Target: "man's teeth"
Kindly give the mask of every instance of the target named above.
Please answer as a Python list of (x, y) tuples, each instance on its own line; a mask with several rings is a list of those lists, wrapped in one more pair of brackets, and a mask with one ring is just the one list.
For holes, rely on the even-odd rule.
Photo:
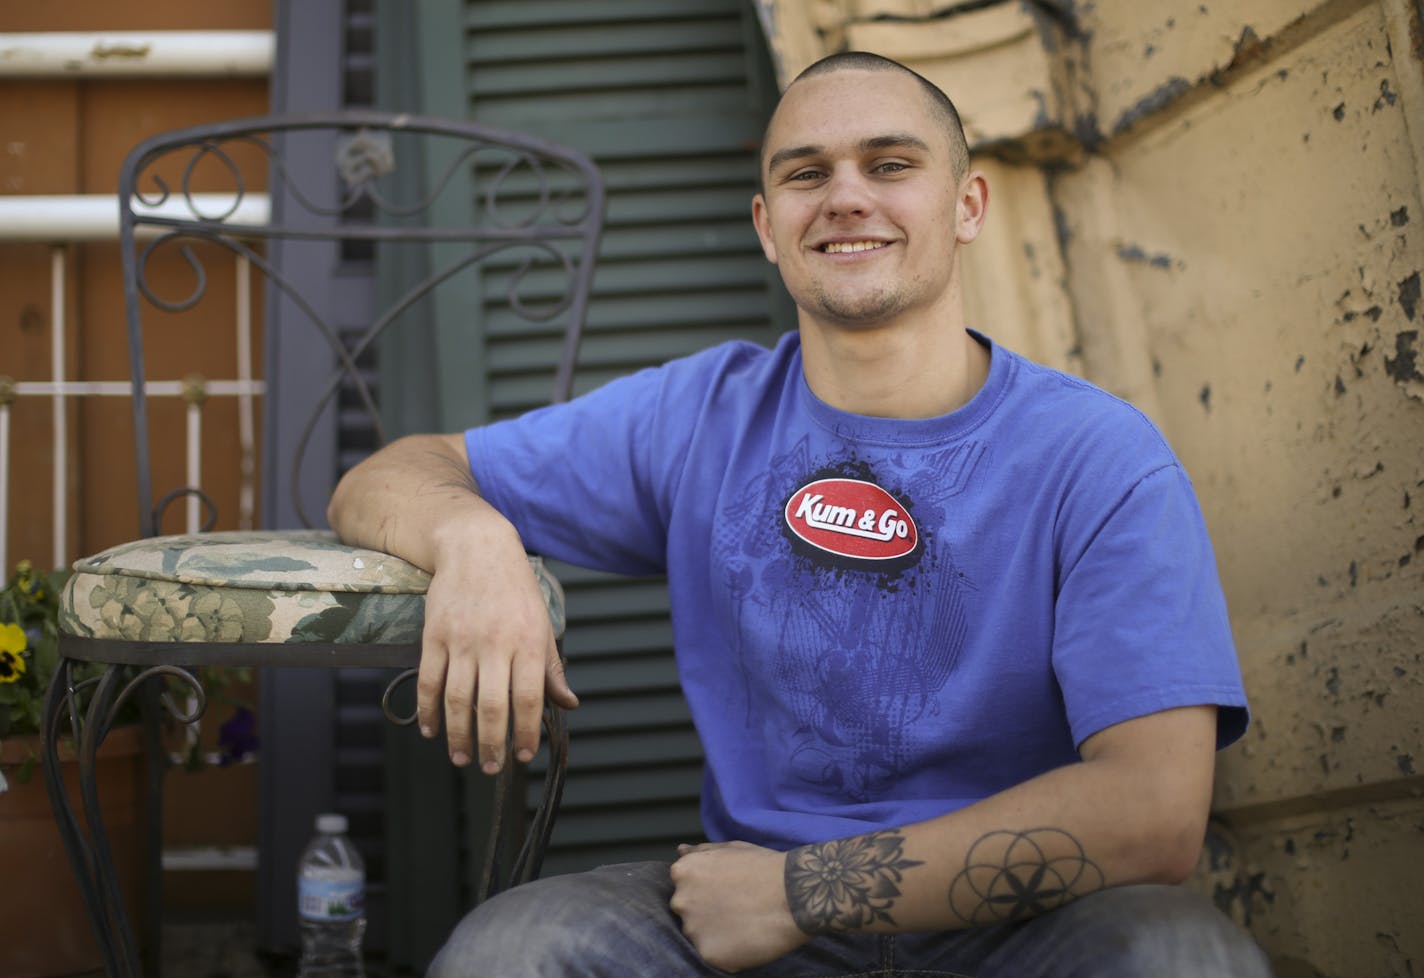
[(886, 243), (877, 241), (861, 241), (857, 242), (835, 242), (829, 243), (824, 247), (824, 251), (831, 254), (861, 252), (885, 247)]

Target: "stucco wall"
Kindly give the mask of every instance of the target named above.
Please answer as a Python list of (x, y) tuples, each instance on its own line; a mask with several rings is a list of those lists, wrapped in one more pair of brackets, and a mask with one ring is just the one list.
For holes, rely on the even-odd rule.
[(1196, 882), (1253, 931), (1286, 977), (1424, 974), (1424, 598), (1424, 297), (1424, 201), (1420, 192), (1424, 158), (1424, 29), (1417, 0), (1256, 0), (1231, 4), (1179, 0), (970, 5), (914, 0), (820, 0), (761, 4), (784, 79), (832, 49), (863, 48), (907, 61), (955, 97), (993, 189), (989, 230), (965, 260), (971, 316), (999, 339), (1051, 364), (1077, 371), (1141, 405), (1160, 423), (1193, 476), (1215, 543), (1254, 714), (1252, 732), (1220, 757), (1214, 830)]

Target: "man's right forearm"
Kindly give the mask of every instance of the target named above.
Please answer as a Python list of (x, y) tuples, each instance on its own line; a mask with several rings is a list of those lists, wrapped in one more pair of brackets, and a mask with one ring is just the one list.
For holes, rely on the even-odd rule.
[(477, 485), (470, 472), (462, 435), (414, 435), (394, 441), (350, 470), (337, 485), (328, 508), (328, 521), (344, 542), (391, 553), (433, 573), (439, 562), (439, 548), (473, 531), (505, 536), (514, 533), (508, 522), (480, 497)]

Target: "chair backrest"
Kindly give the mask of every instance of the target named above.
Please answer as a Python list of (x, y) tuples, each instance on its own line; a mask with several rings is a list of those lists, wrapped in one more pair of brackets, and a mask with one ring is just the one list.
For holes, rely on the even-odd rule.
[[(274, 296), (284, 304), (283, 331), (293, 329), (293, 318), (319, 332), (331, 354), (330, 364), (313, 365), (307, 412), (289, 469), (295, 507), (305, 525), (316, 523), (302, 505), (297, 485), (319, 418), (352, 411), (364, 412), (382, 444), (386, 435), (370, 376), (357, 363), (379, 336), (428, 314), (436, 290), (477, 277), (478, 308), (458, 307), (471, 323), (470, 343), (480, 343), (479, 310), (494, 310), (501, 330), (528, 325), (532, 339), (558, 348), (550, 401), (569, 397), (604, 215), (604, 190), (597, 168), (583, 155), (525, 135), (469, 123), (366, 111), (254, 118), (205, 125), (152, 137), (131, 151), (122, 168), (119, 191), (125, 313), (131, 366), (140, 528), (144, 536), (157, 534), (162, 511), (174, 498), (198, 492), (187, 485), (154, 502), (145, 360), (160, 342), (144, 334), (145, 317), (172, 314), (169, 336), (199, 337), (252, 298), (245, 277), (253, 272), (265, 281), (269, 309)], [(332, 261), (351, 255), (417, 272), (407, 275), (353, 330), (349, 321), (335, 322), (331, 282), (290, 275), (272, 255), (320, 242), (331, 247)], [(324, 160), (324, 173), (291, 165), (295, 157)], [(235, 283), (228, 288), (224, 252), (237, 258)], [(220, 311), (199, 312), (205, 301)]]

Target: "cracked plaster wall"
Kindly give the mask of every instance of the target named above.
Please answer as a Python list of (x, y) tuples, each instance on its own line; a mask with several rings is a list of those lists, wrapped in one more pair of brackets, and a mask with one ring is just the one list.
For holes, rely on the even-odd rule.
[(1193, 476), (1212, 531), (1254, 714), (1253, 730), (1220, 758), (1213, 832), (1195, 882), (1258, 936), (1284, 978), (1424, 975), (1424, 619), (1424, 96), (1424, 15), (1417, 0), (1354, 0), (935, 2), (931, 0), (761, 0), (783, 84), (806, 64), (835, 49), (868, 49), (905, 61), (945, 88), (961, 108), (976, 156), (994, 186), (989, 229), (965, 258), (970, 317), (998, 339), (1045, 362), (1077, 372), (1138, 403), (1161, 424)]

